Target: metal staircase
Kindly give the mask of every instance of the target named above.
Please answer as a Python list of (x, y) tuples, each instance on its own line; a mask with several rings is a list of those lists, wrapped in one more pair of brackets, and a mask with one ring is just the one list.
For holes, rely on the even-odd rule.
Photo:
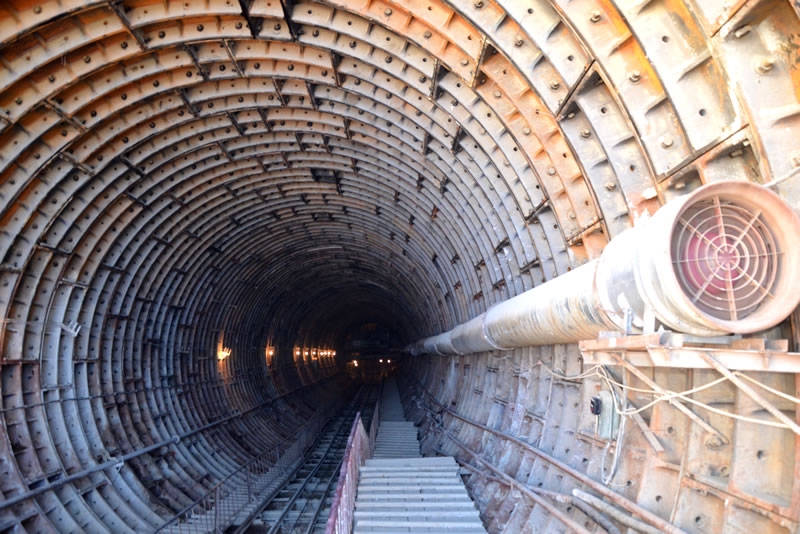
[(413, 424), (405, 420), (395, 379), (388, 379), (384, 384), (374, 456), (361, 467), (354, 516), (354, 534), (415, 532), (486, 533), (474, 504), (471, 500), (459, 476), (459, 467), (453, 457), (421, 457), (416, 429)]

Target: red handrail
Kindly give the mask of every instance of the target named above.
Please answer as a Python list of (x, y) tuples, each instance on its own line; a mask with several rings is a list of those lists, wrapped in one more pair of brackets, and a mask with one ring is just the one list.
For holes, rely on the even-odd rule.
[(360, 411), (356, 416), (352, 426), (342, 464), (331, 510), (326, 526), (326, 534), (350, 534), (352, 530), (353, 518), (360, 468), (366, 460), (372, 457), (377, 430), (380, 406), (380, 399), (375, 406), (371, 420), (369, 434), (365, 431)]

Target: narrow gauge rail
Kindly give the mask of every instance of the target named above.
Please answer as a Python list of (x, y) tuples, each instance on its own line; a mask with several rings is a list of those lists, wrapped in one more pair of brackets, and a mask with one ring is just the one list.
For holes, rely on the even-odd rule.
[[(313, 532), (318, 525), (323, 532), (332, 498), (328, 495), (335, 487), (351, 424), (359, 410), (367, 420), (371, 419), (378, 393), (376, 386), (362, 386), (336, 415), (330, 417), (325, 409), (321, 409), (308, 423), (301, 434), (281, 452), (277, 450), (267, 450), (228, 476), (208, 492), (158, 528), (155, 532), (169, 534), (195, 534), (245, 532)], [(297, 526), (287, 527), (292, 519), (296, 519)], [(274, 512), (276, 505), (281, 510), (276, 519)], [(308, 524), (308, 529), (300, 528), (300, 524)], [(300, 506), (301, 512), (295, 513)]]
[(236, 533), (259, 534), (303, 534), (324, 533), (334, 491), (336, 486), (351, 426), (358, 411), (367, 426), (373, 416), (378, 394), (377, 387), (364, 386), (349, 404), (324, 427), (317, 442), (305, 460), (276, 492), (266, 497), (264, 501), (246, 520), (243, 524), (231, 530)]

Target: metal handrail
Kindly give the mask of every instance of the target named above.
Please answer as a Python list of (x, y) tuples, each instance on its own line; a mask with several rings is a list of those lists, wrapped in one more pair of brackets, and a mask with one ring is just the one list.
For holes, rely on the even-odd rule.
[(369, 443), (369, 453), (367, 458), (372, 458), (373, 453), (375, 448), (375, 444), (379, 422), (381, 403), (381, 395), (379, 395), (377, 399), (371, 420), (369, 429), (368, 433)]
[(356, 416), (349, 436), (329, 517), (326, 526), (326, 534), (350, 534), (352, 530), (353, 515), (360, 468), (373, 454), (379, 421), (380, 399), (379, 394), (371, 420), (369, 433), (365, 431), (360, 411)]

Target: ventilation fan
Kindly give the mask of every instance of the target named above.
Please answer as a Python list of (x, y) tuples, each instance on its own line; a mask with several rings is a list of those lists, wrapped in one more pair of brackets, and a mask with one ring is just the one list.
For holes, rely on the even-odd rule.
[[(800, 218), (789, 205), (769, 189), (753, 183), (741, 181), (723, 181), (706, 185), (687, 195), (665, 205), (654, 217), (666, 223), (655, 225), (669, 231), (668, 248), (651, 241), (642, 244), (642, 251), (647, 260), (641, 270), (647, 283), (642, 286), (649, 303), (664, 324), (679, 331), (701, 335), (712, 335), (716, 332), (748, 333), (763, 331), (776, 325), (790, 314), (800, 303), (800, 292), (797, 288), (797, 278), (800, 273)], [(660, 230), (652, 228), (649, 235), (660, 234)]]
[(780, 250), (763, 217), (763, 210), (750, 206), (745, 206), (717, 195), (689, 206), (677, 220), (673, 235), (672, 260), (676, 275), (685, 294), (698, 309), (715, 318), (726, 321), (736, 321), (746, 318), (766, 302), (775, 298), (776, 282), (778, 278)]

